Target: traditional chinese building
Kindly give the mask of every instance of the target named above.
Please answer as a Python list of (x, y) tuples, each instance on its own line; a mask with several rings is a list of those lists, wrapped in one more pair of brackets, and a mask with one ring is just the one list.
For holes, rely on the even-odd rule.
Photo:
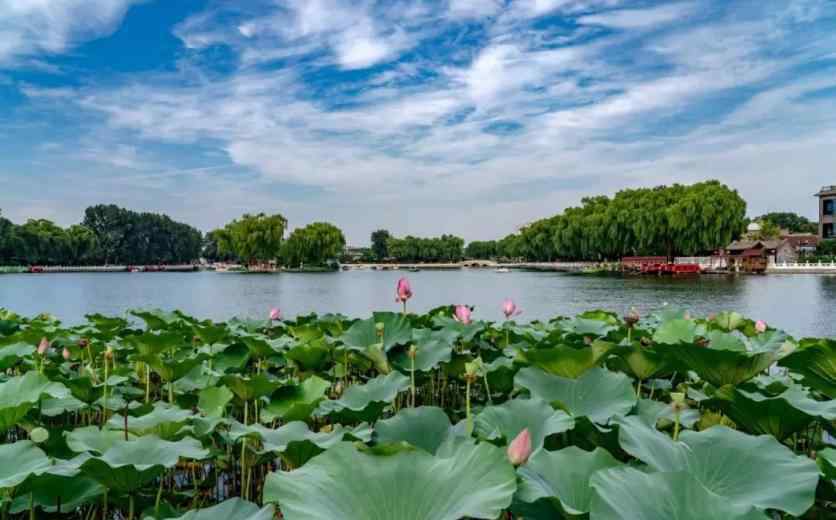
[(766, 271), (768, 266), (775, 263), (793, 262), (797, 260), (797, 252), (789, 241), (785, 240), (738, 240), (726, 247), (726, 255), (728, 259), (728, 270), (736, 272), (761, 273)]

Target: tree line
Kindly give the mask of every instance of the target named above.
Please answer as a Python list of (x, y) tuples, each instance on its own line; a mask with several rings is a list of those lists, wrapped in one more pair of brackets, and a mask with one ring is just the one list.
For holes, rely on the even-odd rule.
[(568, 208), (562, 213), (530, 223), (517, 232), (497, 241), (476, 242), (469, 244), (466, 253), (468, 257), (483, 258), (524, 259), (529, 261), (586, 260), (596, 261), (621, 258), (627, 256), (688, 256), (710, 253), (727, 245), (742, 234), (746, 225), (746, 204), (738, 193), (717, 181), (709, 181), (686, 186), (677, 184), (652, 188), (620, 190), (614, 197), (599, 196), (583, 198), (580, 206)]
[(458, 262), (464, 258), (464, 240), (457, 236), (446, 234), (436, 237), (421, 237), (407, 236), (400, 238), (392, 236), (389, 231), (381, 229), (374, 231), (371, 235), (371, 251), (372, 259), (378, 261), (417, 262), (421, 263), (440, 262)]
[(223, 227), (207, 233), (203, 251), (205, 258), (209, 261), (239, 262), (248, 265), (278, 263), (292, 267), (325, 267), (341, 257), (346, 245), (346, 241), (343, 232), (332, 224), (324, 222), (315, 222), (303, 227), (295, 229), (285, 240), (284, 236), (289, 222), (282, 214), (269, 215), (260, 213), (255, 215), (246, 214)]
[(188, 225), (174, 221), (166, 215), (135, 212), (112, 205), (99, 205), (86, 208), (82, 223), (64, 228), (47, 219), (30, 219), (20, 226), (0, 216), (0, 265), (27, 265), (170, 264), (189, 263), (199, 257), (202, 245), (202, 235), (198, 230)]

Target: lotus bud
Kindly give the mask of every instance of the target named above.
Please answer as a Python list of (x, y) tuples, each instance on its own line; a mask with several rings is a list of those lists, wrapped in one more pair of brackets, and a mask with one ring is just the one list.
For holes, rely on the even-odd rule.
[(344, 390), (342, 381), (338, 381), (334, 388), (334, 393), (336, 397), (338, 397), (342, 395), (343, 391)]
[(764, 321), (760, 320), (758, 320), (755, 325), (755, 329), (758, 334), (763, 334), (767, 329), (767, 325)]
[(108, 346), (105, 351), (104, 354), (105, 358), (108, 359), (112, 359), (113, 357), (113, 350), (111, 346)]
[(688, 408), (688, 406), (685, 397), (685, 393), (679, 392), (672, 392), (670, 395), (672, 400), (671, 405), (674, 412), (679, 413), (683, 411)]
[(89, 340), (83, 338), (78, 341), (78, 343), (79, 347), (84, 348), (88, 347), (89, 345)]
[(398, 280), (396, 288), (396, 302), (400, 303), (404, 303), (411, 298), (413, 294), (412, 292), (410, 283), (407, 278), (403, 277)]
[(415, 359), (417, 354), (417, 349), (415, 345), (414, 344), (410, 346), (410, 347), (407, 354), (410, 359)]
[(519, 433), (516, 437), (509, 445), (507, 449), (507, 455), (510, 462), (515, 466), (519, 466), (526, 463), (532, 451), (530, 432), (527, 428)]
[(71, 356), (71, 353), (69, 349), (65, 347), (62, 352), (62, 357), (66, 360), (70, 360)]
[(454, 312), (454, 319), (459, 322), (463, 324), (468, 325), (472, 323), (471, 315), (472, 313), (471, 309), (467, 306), (463, 305), (456, 305)]
[(384, 336), (385, 328), (385, 324), (381, 322), (377, 322), (376, 324), (375, 322), (375, 330), (378, 337), (381, 338)]
[(272, 321), (279, 321), (281, 318), (281, 312), (279, 308), (272, 308), (270, 311), (269, 315), (269, 319)]
[(45, 337), (43, 337), (40, 341), (37, 350), (38, 354), (43, 356), (47, 351), (49, 348), (49, 344), (50, 346), (49, 340)]
[(521, 312), (517, 307), (514, 301), (510, 299), (506, 299), (503, 303), (502, 309), (506, 319), (508, 319), (521, 313)]
[(585, 345), (592, 345), (593, 342), (593, 338), (590, 336), (584, 336), (583, 339), (583, 341)]
[(710, 313), (707, 317), (707, 321), (712, 321), (716, 320), (717, 316), (715, 313)]
[(641, 318), (639, 312), (635, 308), (631, 308), (629, 312), (624, 316), (624, 320), (628, 328), (632, 328), (639, 322)]
[(689, 311), (685, 311), (683, 315), (683, 319), (685, 320), (689, 320), (689, 322), (692, 318), (692, 317)]

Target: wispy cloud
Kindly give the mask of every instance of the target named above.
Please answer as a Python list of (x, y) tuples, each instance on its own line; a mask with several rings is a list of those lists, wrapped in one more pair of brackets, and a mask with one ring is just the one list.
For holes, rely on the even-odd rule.
[[(297, 221), (331, 217), (345, 227), (352, 242), (364, 242), (369, 230), (389, 219), (395, 233), (457, 232), (471, 238), (496, 237), (533, 218), (552, 214), (582, 197), (631, 185), (719, 178), (743, 190), (755, 213), (782, 204), (807, 214), (809, 185), (784, 180), (791, 170), (802, 170), (806, 183), (830, 183), (829, 148), (821, 144), (836, 133), (833, 72), (836, 67), (836, 6), (826, 1), (704, 2), (634, 2), (610, 0), (434, 0), (418, 1), (280, 0), (239, 4), (216, 2), (171, 28), (183, 45), (180, 66), (67, 85), (17, 83), (28, 101), (28, 115), (62, 108), (88, 134), (51, 151), (73, 150), (73, 160), (131, 172), (130, 183), (149, 185), (148, 205), (165, 205), (172, 187), (190, 191), (192, 203), (173, 210), (209, 228), (245, 210), (282, 210)], [(762, 189), (767, 181), (782, 189)], [(91, 136), (106, 143), (91, 146)]]

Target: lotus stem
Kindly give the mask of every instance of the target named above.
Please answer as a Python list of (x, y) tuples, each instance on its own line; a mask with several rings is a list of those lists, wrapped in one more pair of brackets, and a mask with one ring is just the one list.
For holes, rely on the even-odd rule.
[(411, 364), (411, 407), (414, 408), (416, 404), (416, 394), (415, 371), (415, 359), (414, 355), (410, 356)]
[(108, 500), (108, 488), (105, 488), (103, 495), (103, 513), (102, 518), (103, 520), (107, 520)]
[(680, 430), (680, 412), (677, 411), (675, 415), (675, 423), (674, 427), (673, 440), (677, 442), (678, 438)]
[(134, 511), (135, 507), (134, 500), (134, 495), (130, 493), (129, 498), (129, 509), (128, 520), (133, 520), (134, 518)]
[(31, 520), (35, 520), (35, 513), (34, 496), (34, 492), (30, 492), (29, 509), (29, 519)]
[(106, 358), (104, 361), (104, 369), (103, 406), (103, 410), (102, 425), (104, 426), (107, 420), (108, 404), (108, 381), (109, 375), (108, 370), (109, 366)]
[(468, 435), (472, 434), (473, 428), (473, 422), (471, 412), (471, 395), (470, 391), (471, 385), (471, 381), (470, 377), (466, 377), (466, 430)]
[(487, 371), (483, 374), (483, 378), (488, 401), (491, 405), (492, 403), (492, 397), (487, 375)]
[(640, 377), (637, 381), (636, 390), (636, 394), (638, 398), (641, 398), (642, 380)]
[(169, 381), (168, 384), (169, 403), (172, 404), (174, 403), (173, 385), (173, 381)]
[[(241, 491), (242, 498), (247, 499), (248, 495), (245, 485), (246, 469), (246, 461), (245, 457), (246, 453), (247, 439), (246, 435), (242, 437), (241, 458), (240, 462), (241, 472), (240, 478), (242, 490)], [(244, 425), (246, 426), (248, 422), (248, 401), (244, 399)]]
[(155, 515), (157, 516), (159, 515), (159, 511), (163, 488), (164, 479), (162, 475), (160, 477), (160, 483), (156, 497), (155, 502)]
[(145, 376), (146, 382), (145, 380), (146, 385), (145, 394), (145, 403), (146, 405), (150, 403), (150, 367), (146, 362), (145, 367)]

